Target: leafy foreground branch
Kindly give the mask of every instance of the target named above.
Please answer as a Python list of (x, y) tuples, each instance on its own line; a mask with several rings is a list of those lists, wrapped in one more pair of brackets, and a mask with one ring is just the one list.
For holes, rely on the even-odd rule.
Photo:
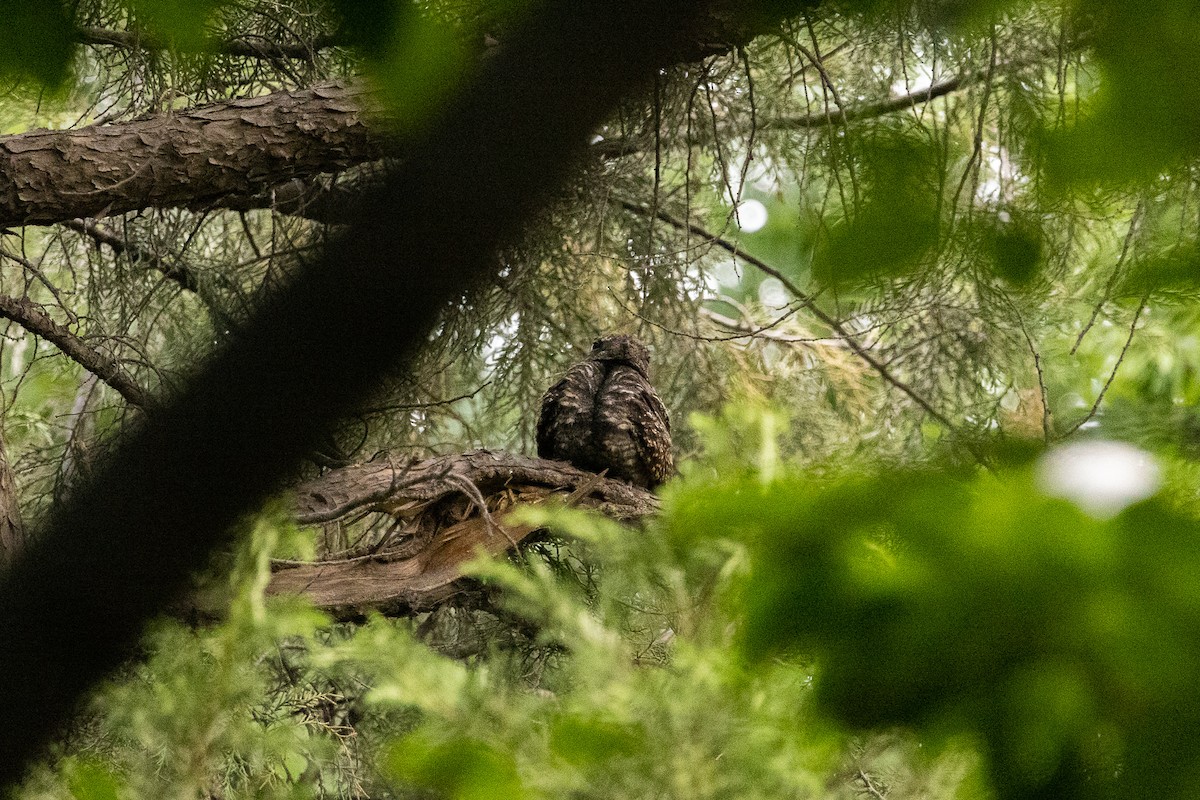
[(1200, 663), (1200, 526), (1193, 513), (1160, 496), (1130, 506), (1111, 519), (1095, 518), (1067, 500), (1046, 496), (1044, 471), (1012, 466), (997, 474), (967, 480), (936, 471), (850, 479), (822, 489), (794, 477), (765, 487), (741, 480), (689, 493), (672, 508), (671, 525), (683, 531), (700, 524), (738, 533), (754, 552), (754, 575), (746, 590), (745, 651), (753, 664), (802, 654), (821, 665), (815, 692), (824, 712), (858, 729), (909, 726), (930, 742), (965, 735), (982, 746), (998, 796), (1005, 798), (1194, 797), (1200, 781), (1200, 695), (1195, 679)]
[[(662, 504), (637, 534), (603, 514), (548, 503), (521, 512), (511, 536), (539, 526), (555, 530), (562, 549), (536, 550), (522, 560), (475, 559), (470, 573), (497, 589), (488, 607), (449, 603), (430, 613), (395, 620), (367, 613), (365, 624), (342, 625), (282, 592), (264, 604), (263, 587), (300, 567), (269, 572), (267, 555), (281, 534), (265, 523), (241, 544), (234, 601), (223, 623), (191, 629), (168, 622), (150, 638), (150, 662), (92, 703), (108, 715), (90, 723), (104, 746), (77, 745), (92, 761), (60, 759), (40, 777), (48, 786), (91, 763), (93, 779), (138, 796), (160, 796), (165, 788), (198, 787), (222, 797), (292, 796), (301, 785), (321, 796), (560, 797), (601, 800), (810, 797), (815, 798), (1189, 798), (1200, 781), (1199, 703), (1194, 679), (1200, 660), (1200, 523), (1165, 492), (1101, 520), (1049, 492), (1036, 466), (1010, 463), (991, 473), (914, 472), (818, 479), (777, 466), (774, 480), (746, 467), (740, 477), (704, 479), (704, 468), (667, 487)], [(532, 478), (562, 484), (561, 494), (619, 513), (638, 493), (553, 464), (502, 453), (479, 451), (395, 467), (383, 462), (339, 471), (301, 488), (295, 503), (300, 518), (319, 523), (368, 509), (408, 524), (450, 522), (435, 538), (454, 538), (456, 508), (480, 517), (459, 477), (522, 494)], [(157, 743), (165, 754), (154, 761), (144, 747), (113, 744), (139, 738)]]

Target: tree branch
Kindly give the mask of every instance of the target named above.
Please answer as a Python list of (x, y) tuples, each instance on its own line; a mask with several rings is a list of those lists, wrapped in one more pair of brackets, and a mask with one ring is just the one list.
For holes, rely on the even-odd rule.
[(912, 108), (952, 93), (981, 80), (987, 74), (981, 71), (959, 76), (955, 76), (931, 85), (927, 88), (898, 97), (876, 102), (796, 117), (785, 117), (764, 121), (761, 127), (770, 130), (795, 130), (821, 128), (842, 125), (855, 120), (878, 117)]
[[(498, 451), (479, 450), (406, 464), (383, 459), (334, 471), (297, 487), (295, 497), (296, 519), (302, 523), (322, 523), (371, 510), (393, 520), (387, 548), (373, 548), (367, 554), (311, 563), (284, 562), (276, 566), (267, 594), (300, 594), (339, 619), (361, 618), (368, 609), (396, 617), (427, 610), (464, 591), (477, 589), (475, 582), (463, 578), (463, 566), (482, 552), (497, 556), (525, 541), (537, 531), (531, 526), (512, 526), (503, 521), (503, 514), (517, 505), (539, 504), (552, 498), (597, 510), (623, 521), (639, 520), (658, 511), (658, 498), (645, 490), (579, 470), (567, 464)], [(462, 487), (474, 486), (489, 512), (485, 516)]]
[[(241, 36), (209, 43), (199, 50), (227, 55), (256, 58), (265, 60), (294, 59), (311, 61), (318, 51), (343, 44), (337, 36), (325, 34), (313, 38), (312, 42), (280, 43), (248, 36)], [(76, 37), (80, 43), (88, 45), (113, 46), (125, 49), (160, 50), (177, 47), (145, 32), (116, 30), (93, 27), (81, 27), (76, 30)]]
[(1063, 439), (1073, 434), (1095, 417), (1129, 350), (1136, 333), (1137, 325), (1148, 302), (1148, 295), (1142, 297), (1142, 299), (1134, 313), (1124, 345), (1119, 353), (1106, 381), (1088, 412), (1078, 420), (1058, 438)]
[(130, 404), (144, 410), (151, 408), (153, 400), (120, 365), (116, 360), (98, 351), (68, 329), (55, 321), (34, 305), (29, 298), (16, 298), (6, 295), (0, 295), (0, 316), (21, 325), (24, 329), (52, 343), (65, 355), (114, 389)]
[(79, 218), (94, 218), (152, 207), (207, 208), (217, 206), (237, 209), (269, 207), (272, 187), (296, 178), (337, 171), (384, 157), (393, 147), (384, 134), (368, 129), (371, 103), (364, 88), (335, 82), (302, 90), (279, 92), (136, 120), (64, 131), (37, 130), (0, 138), (0, 227), (54, 223)]
[(786, 333), (743, 319), (732, 318), (701, 306), (699, 310), (700, 315), (729, 330), (740, 332), (740, 337), (768, 339), (791, 344), (798, 344), (810, 347), (821, 347), (844, 348), (848, 346), (842, 338), (815, 338)]
[[(1038, 59), (1031, 57), (999, 63), (946, 78), (921, 89), (893, 98), (795, 117), (784, 117), (765, 121), (761, 127), (776, 130), (799, 130), (839, 126), (857, 120), (874, 118), (911, 109), (982, 82), (988, 84), (998, 73), (1011, 71), (1038, 63)], [(1073, 46), (1083, 46), (1087, 44), (1087, 39), (1082, 39)], [(1058, 56), (1056, 52), (1045, 54), (1052, 57)]]
[[(52, 224), (78, 218), (95, 218), (148, 208), (233, 209), (274, 208), (324, 221), (347, 222), (347, 195), (363, 186), (341, 187), (329, 175), (397, 154), (397, 144), (381, 129), (372, 129), (367, 120), (380, 111), (365, 87), (332, 81), (302, 90), (283, 91), (134, 120), (63, 131), (40, 130), (0, 137), (0, 228), (31, 224)], [(710, 13), (687, 38), (674, 41), (669, 52), (660, 54), (660, 66), (692, 62), (732, 50), (778, 24), (775, 19)], [(159, 48), (162, 44), (139, 33), (86, 28), (79, 35), (93, 44)], [(223, 46), (238, 55), (300, 57), (302, 49), (235, 38)], [(600, 141), (594, 151), (611, 157), (637, 151), (627, 143)], [(588, 48), (587, 37), (575, 44), (582, 52)], [(335, 40), (316, 42), (328, 46)]]
[(139, 248), (133, 248), (126, 239), (92, 220), (76, 219), (63, 222), (64, 227), (86, 235), (99, 244), (107, 246), (119, 254), (128, 254), (131, 259), (145, 264), (188, 291), (199, 292), (199, 283), (194, 273), (186, 265), (170, 264), (156, 254), (146, 252)]

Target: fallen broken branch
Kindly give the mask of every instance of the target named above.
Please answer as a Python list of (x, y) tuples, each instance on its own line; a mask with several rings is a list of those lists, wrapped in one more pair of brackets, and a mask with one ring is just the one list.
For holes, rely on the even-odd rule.
[(478, 585), (463, 576), (463, 565), (481, 553), (497, 556), (529, 540), (535, 528), (505, 524), (505, 514), (518, 505), (540, 503), (552, 498), (600, 511), (619, 520), (634, 521), (658, 511), (658, 498), (644, 490), (563, 464), (500, 451), (479, 450), (418, 461), (378, 460), (337, 470), (295, 488), (295, 515), (303, 524), (327, 524), (370, 514), (390, 520), (382, 536), (337, 559), (310, 563), (285, 562), (277, 564), (267, 592), (274, 595), (301, 594), (338, 619), (355, 619), (372, 610), (396, 616), (428, 610), (456, 596), (478, 591)]

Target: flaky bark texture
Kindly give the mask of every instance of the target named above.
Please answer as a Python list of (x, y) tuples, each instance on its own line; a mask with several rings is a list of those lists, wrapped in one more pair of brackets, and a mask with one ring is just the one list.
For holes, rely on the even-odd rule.
[(80, 217), (97, 217), (150, 207), (245, 208), (270, 205), (272, 188), (297, 178), (340, 170), (384, 156), (385, 139), (368, 131), (365, 90), (347, 84), (329, 83), (303, 90), (274, 93), (131, 121), (64, 131), (37, 130), (0, 138), (0, 227), (52, 223)]
[[(378, 109), (363, 86), (333, 81), (302, 90), (286, 91), (156, 115), (152, 117), (64, 131), (40, 130), (0, 137), (0, 228), (31, 224), (50, 224), (153, 208), (225, 209), (240, 210), (271, 207), (288, 214), (302, 214), (324, 222), (349, 223), (348, 201), (329, 176), (396, 153), (383, 128), (371, 129), (366, 122)], [(671, 49), (662, 64), (692, 62), (729, 51), (774, 25), (772, 20), (745, 20), (741, 14), (714, 14), (705, 19), (698, 36)], [(155, 49), (163, 44), (131, 32), (82, 29), (79, 36), (91, 44)], [(268, 57), (309, 57), (310, 51), (233, 40), (225, 45), (235, 54)], [(594, 152), (616, 156), (637, 150), (626, 142), (601, 142)], [(316, 46), (328, 46), (332, 40), (321, 40)]]
[(429, 609), (458, 595), (479, 590), (475, 583), (463, 577), (462, 566), (480, 554), (498, 555), (519, 546), (536, 532), (532, 526), (507, 524), (504, 516), (517, 505), (542, 503), (550, 498), (582, 507), (594, 508), (619, 520), (632, 521), (656, 512), (659, 504), (654, 495), (633, 486), (584, 472), (562, 462), (542, 460), (498, 451), (483, 450), (403, 464), (386, 459), (338, 470), (296, 488), (296, 519), (309, 524), (326, 523), (367, 512), (387, 515), (394, 520), (392, 531), (377, 552), (317, 563), (279, 565), (268, 588), (268, 594), (301, 594), (339, 619), (353, 619), (372, 609), (393, 616)]

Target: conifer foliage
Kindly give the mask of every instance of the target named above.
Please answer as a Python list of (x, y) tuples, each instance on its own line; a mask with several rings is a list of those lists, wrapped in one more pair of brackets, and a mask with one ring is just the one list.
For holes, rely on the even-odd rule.
[[(777, 798), (1194, 797), (1200, 784), (1200, 587), (1198, 270), (1200, 101), (1192, 74), (1200, 49), (1194, 7), (1167, 0), (745, 2), (486, 2), (482, 0), (86, 0), (9, 4), (0, 37), (0, 640), (0, 778), (19, 797)], [(601, 494), (530, 506), (528, 493), (444, 475), (438, 498), (371, 496), (364, 513), (298, 521), (286, 490), (353, 464), (427, 464), (482, 448), (533, 454), (539, 400), (602, 334), (629, 334), (651, 347), (650, 378), (670, 415), (676, 475), (621, 522)], [(420, 552), (401, 520), (423, 519), (422, 543), (472, 516), (489, 531), (520, 525), (520, 547), (472, 562), (473, 592), (439, 594), (436, 607), (341, 608), (335, 617), (270, 589), (273, 574)]]

